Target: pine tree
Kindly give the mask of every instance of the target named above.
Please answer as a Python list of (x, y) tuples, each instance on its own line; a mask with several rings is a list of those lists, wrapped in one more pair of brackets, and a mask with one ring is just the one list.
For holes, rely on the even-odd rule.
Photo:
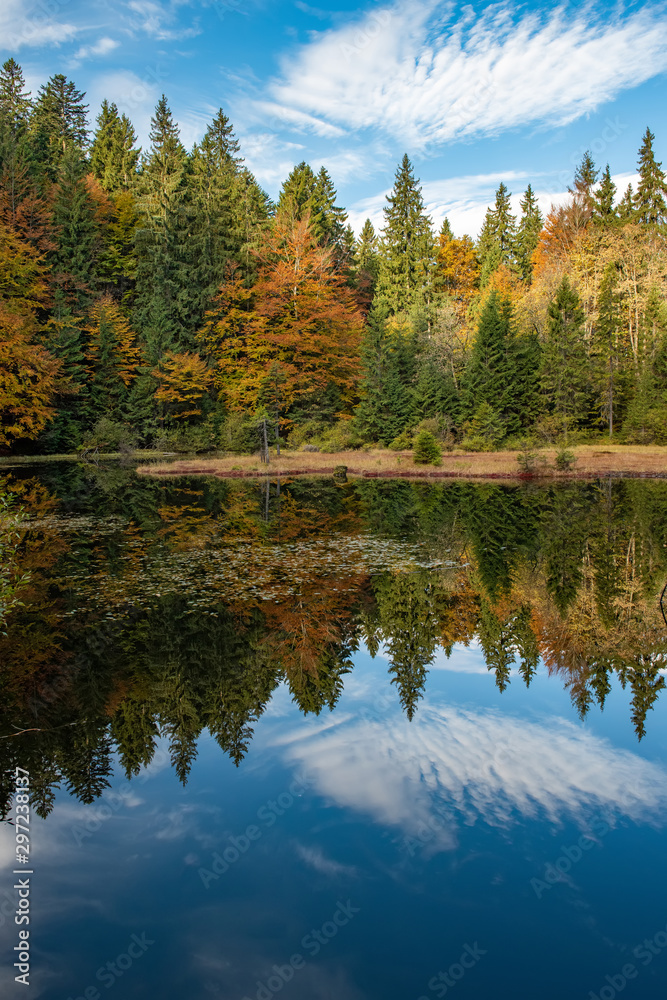
[(570, 283), (568, 277), (564, 276), (548, 309), (546, 337), (542, 347), (542, 358), (540, 383), (549, 411), (557, 421), (564, 435), (584, 421), (588, 408), (589, 384), (589, 365), (584, 340), (584, 315), (579, 296)]
[(5, 159), (9, 147), (14, 148), (27, 134), (30, 115), (32, 110), (32, 100), (29, 92), (25, 91), (25, 83), (22, 70), (12, 57), (3, 64), (0, 74), (0, 161)]
[(607, 426), (611, 438), (614, 430), (614, 418), (618, 411), (621, 398), (621, 379), (619, 371), (623, 359), (619, 357), (619, 335), (621, 323), (619, 313), (619, 297), (616, 291), (617, 278), (615, 265), (611, 264), (605, 269), (598, 295), (598, 313), (592, 336), (591, 355), (595, 407), (601, 422)]
[(643, 224), (655, 226), (662, 224), (667, 220), (667, 204), (665, 200), (667, 189), (665, 174), (661, 168), (661, 163), (656, 161), (653, 149), (654, 135), (647, 126), (639, 152), (639, 159), (638, 168), (640, 180), (633, 201), (633, 205), (636, 215), (637, 221)]
[(77, 150), (68, 146), (60, 162), (53, 204), (53, 219), (57, 234), (57, 249), (52, 256), (52, 264), (55, 274), (60, 276), (59, 284), (66, 289), (71, 303), (78, 309), (85, 308), (90, 302), (97, 278), (96, 265), (102, 246), (101, 234), (94, 204), (86, 184), (83, 163)]
[(599, 225), (605, 227), (618, 223), (618, 215), (615, 209), (614, 204), (617, 190), (611, 176), (609, 164), (607, 164), (599, 185), (595, 191), (593, 198), (592, 217), (594, 222)]
[(529, 284), (532, 279), (532, 255), (538, 244), (539, 236), (544, 224), (544, 220), (530, 183), (520, 203), (522, 213), (515, 240), (515, 250), (518, 269), (523, 280)]
[(377, 236), (370, 219), (366, 219), (359, 237), (354, 246), (354, 259), (357, 283), (359, 288), (367, 291), (368, 296), (372, 297), (376, 284), (379, 271), (379, 248)]
[(634, 217), (634, 196), (632, 184), (629, 184), (618, 206), (618, 215), (621, 222), (625, 223), (633, 221)]
[(91, 170), (101, 183), (104, 190), (112, 194), (129, 189), (135, 182), (140, 150), (135, 148), (136, 134), (130, 121), (125, 115), (119, 116), (116, 104), (105, 99), (102, 104), (101, 111), (97, 119), (97, 125), (90, 151), (90, 162)]
[(478, 242), (477, 249), (481, 270), (480, 278), (482, 287), (487, 285), (492, 273), (503, 263), (512, 269), (515, 262), (516, 232), (516, 218), (511, 212), (510, 193), (502, 181), (497, 191), (494, 207), (488, 209)]
[(188, 266), (187, 209), (185, 182), (187, 164), (185, 150), (181, 143), (179, 131), (168, 105), (166, 97), (162, 94), (151, 122), (151, 147), (142, 169), (140, 194), (141, 222), (136, 231), (137, 266), (134, 317), (134, 325), (146, 338), (150, 363), (155, 366), (164, 350), (190, 346), (188, 323), (191, 319), (188, 307), (197, 290), (192, 279), (193, 266)]
[(583, 226), (590, 220), (593, 211), (594, 199), (593, 193), (599, 172), (596, 168), (590, 153), (587, 149), (583, 155), (581, 162), (575, 171), (573, 186), (567, 189), (573, 196), (574, 204), (582, 219)]
[(60, 162), (68, 149), (75, 150), (82, 158), (86, 150), (88, 141), (88, 133), (86, 116), (89, 105), (84, 104), (85, 93), (76, 89), (74, 83), (61, 74), (56, 74), (39, 90), (33, 113), (30, 120), (30, 127), (34, 159), (49, 179), (56, 180)]
[(430, 220), (426, 215), (419, 181), (415, 179), (411, 162), (406, 154), (396, 172), (394, 188), (387, 198), (388, 203), (384, 210), (385, 224), (382, 233), (380, 264), (377, 288), (377, 294), (383, 298), (392, 314), (398, 313), (428, 302), (431, 294), (430, 283), (434, 253), (433, 237)]

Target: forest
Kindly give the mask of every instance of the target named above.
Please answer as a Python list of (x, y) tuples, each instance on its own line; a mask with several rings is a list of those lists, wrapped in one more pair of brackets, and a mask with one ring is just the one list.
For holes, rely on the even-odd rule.
[(627, 444), (667, 443), (667, 186), (648, 126), (640, 140), (637, 188), (617, 193), (609, 163), (602, 170), (586, 152), (573, 176), (568, 202), (543, 217), (530, 184), (522, 197), (520, 217), (513, 216), (509, 190), (501, 182), (478, 239), (454, 235), (447, 219), (435, 234), (410, 158), (399, 163), (379, 233), (368, 219), (356, 237), (328, 172), (300, 162), (287, 177), (274, 205), (245, 165), (233, 126), (221, 108), (190, 152), (185, 149), (165, 95), (154, 112), (148, 150), (139, 149), (131, 120), (105, 99), (92, 130), (84, 94), (62, 74), (55, 74), (34, 96), (27, 92), (21, 67), (10, 58), (0, 72), (0, 447), (5, 454), (68, 454), (91, 447), (110, 452), (147, 448), (162, 450), (252, 452), (260, 448), (259, 426), (269, 427), (270, 444), (333, 451), (377, 445), (410, 448), (416, 431), (430, 433), (445, 446), (484, 451), (522, 441), (572, 442), (603, 435)]

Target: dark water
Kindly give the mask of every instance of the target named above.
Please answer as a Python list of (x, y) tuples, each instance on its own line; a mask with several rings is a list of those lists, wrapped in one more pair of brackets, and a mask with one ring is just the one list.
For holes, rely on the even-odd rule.
[(667, 575), (667, 483), (595, 481), (546, 487), (323, 480), (270, 482), (141, 479), (119, 467), (45, 466), (6, 472), (1, 481), (32, 515), (19, 557), (30, 578), (0, 640), (0, 761), (5, 818), (12, 819), (15, 767), (29, 771), (31, 784), (30, 987), (14, 983), (15, 827), (0, 824), (2, 996), (263, 1000), (429, 1000), (433, 998), (663, 998), (667, 988), (667, 751), (665, 695), (667, 628), (659, 606)]

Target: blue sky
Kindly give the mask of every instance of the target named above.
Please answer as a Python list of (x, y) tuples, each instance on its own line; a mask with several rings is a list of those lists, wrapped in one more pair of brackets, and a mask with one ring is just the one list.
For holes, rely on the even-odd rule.
[(248, 165), (273, 198), (294, 164), (305, 159), (315, 168), (326, 165), (356, 230), (368, 215), (381, 226), (383, 205), (399, 160), (407, 150), (423, 183), (425, 199), (436, 226), (447, 213), (455, 232), (476, 234), (500, 180), (506, 181), (516, 203), (530, 181), (545, 208), (561, 200), (586, 147), (602, 168), (608, 161), (621, 193), (635, 174), (638, 147), (647, 124), (656, 134), (656, 155), (667, 162), (667, 126), (664, 115), (667, 61), (667, 5), (661, 3), (575, 4), (456, 3), (439, 0), (373, 0), (310, 4), (297, 0), (36, 0), (2, 0), (0, 11), (0, 54), (17, 58), (34, 93), (53, 73), (63, 72), (87, 92), (92, 120), (106, 96), (130, 116), (146, 148), (151, 114), (159, 94), (166, 92), (188, 148), (202, 135), (207, 122), (221, 105), (234, 123)]

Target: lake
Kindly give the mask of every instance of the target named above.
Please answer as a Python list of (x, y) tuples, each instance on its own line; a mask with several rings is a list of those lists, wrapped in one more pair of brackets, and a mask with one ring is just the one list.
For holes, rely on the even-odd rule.
[(496, 483), (310, 479), (282, 480), (152, 479), (112, 463), (96, 466), (48, 464), (3, 469), (0, 482), (28, 512), (19, 565), (30, 577), (0, 639), (0, 748), (4, 818), (15, 820), (16, 767), (30, 779), (30, 991), (16, 981), (15, 825), (0, 823), (3, 996), (29, 995), (49, 1000), (155, 997), (168, 1000), (430, 1000), (441, 997), (528, 1000), (659, 998), (667, 991), (667, 695), (667, 626), (659, 604), (667, 579), (667, 482), (658, 480)]

